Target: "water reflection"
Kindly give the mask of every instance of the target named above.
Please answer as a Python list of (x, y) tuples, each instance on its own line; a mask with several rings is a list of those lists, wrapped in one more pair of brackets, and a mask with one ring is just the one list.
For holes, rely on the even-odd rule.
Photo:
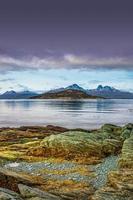
[(63, 100), (11, 100), (1, 101), (0, 104), (6, 104), (3, 106), (10, 108), (17, 108), (15, 107), (26, 109), (31, 109), (39, 105), (40, 106), (46, 108), (53, 108), (59, 110), (57, 109), (64, 110), (81, 110), (95, 108), (97, 109), (97, 111), (109, 110), (113, 109), (114, 105), (116, 102), (112, 100), (102, 100), (98, 99), (100, 100), (67, 100), (69, 101)]
[(115, 101), (113, 100), (97, 100), (97, 106), (96, 104), (97, 108), (98, 111), (108, 110), (112, 110), (114, 107)]
[(1, 112), (0, 113), (0, 126), (9, 126), (32, 125), (39, 125), (52, 124), (69, 127), (73, 128), (78, 127), (84, 128), (91, 127), (97, 127), (105, 123), (109, 123), (122, 124), (130, 122), (133, 122), (132, 108), (133, 106), (133, 100), (116, 100), (101, 99), (97, 100), (58, 100), (1, 100), (0, 103)]
[(8, 100), (6, 101), (4, 101), (3, 104), (5, 104), (5, 107), (12, 108), (13, 109), (18, 107), (23, 108), (24, 108), (28, 109), (33, 107), (34, 105), (33, 106), (34, 102), (25, 100), (21, 101), (9, 100), (11, 101)]

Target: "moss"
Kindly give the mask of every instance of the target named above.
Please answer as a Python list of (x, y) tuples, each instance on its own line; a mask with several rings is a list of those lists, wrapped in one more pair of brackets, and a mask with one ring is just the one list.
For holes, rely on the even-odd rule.
[(89, 187), (91, 190), (91, 186), (89, 184), (85, 183), (81, 182), (83, 183), (76, 182), (78, 181), (70, 180), (64, 180), (60, 181), (54, 180), (48, 180), (47, 182), (46, 180), (46, 185), (44, 186), (45, 190), (50, 191), (56, 191), (65, 193), (67, 192), (71, 193), (69, 192), (74, 192), (78, 191), (79, 192), (83, 190), (88, 190)]
[(88, 176), (93, 172), (89, 171), (88, 167), (82, 166), (76, 166), (71, 168), (65, 169), (53, 169), (55, 170), (51, 169), (43, 169), (36, 172), (38, 172), (42, 174), (46, 174), (59, 175), (67, 175), (73, 173), (77, 173), (83, 176)]
[(16, 160), (20, 158), (22, 154), (21, 152), (11, 151), (0, 151), (0, 157), (7, 160), (12, 160), (10, 161)]

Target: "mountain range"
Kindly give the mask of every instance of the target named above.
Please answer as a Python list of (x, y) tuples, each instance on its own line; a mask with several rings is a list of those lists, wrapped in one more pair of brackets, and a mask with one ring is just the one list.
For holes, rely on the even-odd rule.
[(33, 96), (36, 96), (38, 94), (36, 92), (28, 91), (24, 91), (18, 92), (11, 90), (12, 91), (7, 91), (4, 93), (0, 95), (0, 99), (25, 99), (29, 98)]
[(12, 91), (8, 91), (0, 95), (0, 99), (20, 99), (37, 98), (62, 98), (66, 97), (79, 98), (95, 98), (99, 97), (113, 99), (133, 99), (133, 93), (116, 89), (116, 88), (108, 86), (104, 86), (100, 85), (95, 89), (85, 89), (76, 84), (74, 84), (67, 87), (63, 88), (54, 89), (47, 92), (45, 92), (41, 94), (35, 93), (37, 92), (27, 91), (18, 92), (11, 90)]
[[(101, 97), (100, 98), (118, 99), (133, 99), (133, 93), (120, 90), (113, 88), (115, 87), (105, 86), (100, 85), (95, 89), (85, 89), (76, 84), (74, 84), (69, 86), (68, 87), (55, 89), (56, 90), (51, 90), (45, 93), (35, 97), (36, 98), (53, 98), (57, 96), (57, 98), (59, 94), (60, 96), (60, 92), (63, 92), (71, 90), (74, 91), (80, 91), (86, 94), (95, 98)], [(53, 94), (52, 96), (49, 94)]]
[(86, 90), (87, 94), (98, 96), (111, 99), (133, 99), (133, 93), (125, 91), (119, 90), (109, 86), (105, 86), (99, 85), (96, 89)]

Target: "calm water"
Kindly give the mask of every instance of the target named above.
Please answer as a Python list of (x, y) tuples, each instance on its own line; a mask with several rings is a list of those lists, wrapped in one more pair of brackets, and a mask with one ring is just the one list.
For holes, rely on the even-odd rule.
[(0, 100), (0, 127), (10, 126), (33, 125), (45, 125), (49, 124), (62, 126), (66, 127), (73, 128), (77, 127), (90, 129), (91, 128), (96, 128), (100, 126), (105, 123), (111, 123), (121, 125), (128, 123), (133, 123), (133, 100), (79, 100), (75, 101), (65, 100)]

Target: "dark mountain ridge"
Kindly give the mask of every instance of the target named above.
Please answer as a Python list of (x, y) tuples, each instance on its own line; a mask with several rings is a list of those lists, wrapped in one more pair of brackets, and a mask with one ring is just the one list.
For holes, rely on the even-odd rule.
[[(8, 91), (0, 95), (0, 99), (21, 99), (36, 98), (44, 98), (42, 97), (49, 98), (61, 98), (61, 94), (63, 99), (69, 96), (69, 98), (73, 98), (75, 95), (75, 98), (78, 98), (78, 94), (80, 99), (82, 97), (87, 98), (86, 94), (87, 95), (96, 98), (96, 97), (114, 99), (133, 99), (133, 93), (125, 91), (119, 90), (113, 87), (107, 86), (97, 85), (99, 86), (95, 89), (85, 89), (76, 84), (73, 84), (67, 87), (63, 87), (55, 89), (45, 92), (41, 94), (35, 93), (37, 92), (28, 91), (16, 92), (12, 90), (10, 91)], [(82, 95), (81, 93), (79, 94), (77, 93), (82, 91)], [(70, 92), (71, 90), (71, 94)], [(77, 92), (75, 92), (76, 90)]]

